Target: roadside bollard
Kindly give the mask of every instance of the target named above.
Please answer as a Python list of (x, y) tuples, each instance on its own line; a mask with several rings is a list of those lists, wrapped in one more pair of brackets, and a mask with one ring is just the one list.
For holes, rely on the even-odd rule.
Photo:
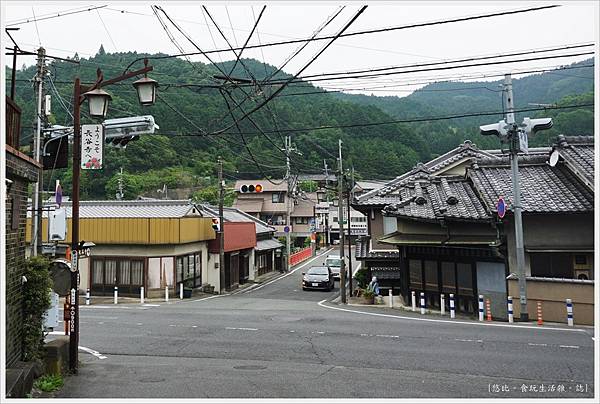
[(445, 314), (445, 296), (446, 295), (442, 294), (440, 296), (440, 311), (442, 316), (446, 315)]
[(537, 325), (541, 326), (542, 324), (543, 326), (542, 309), (542, 302), (538, 301), (537, 304)]
[(86, 290), (85, 303), (86, 305), (90, 305), (90, 289), (88, 289)]
[(420, 302), (421, 314), (425, 314), (425, 296), (424, 292), (420, 292)]
[(450, 314), (450, 318), (453, 319), (455, 318), (455, 307), (454, 294), (450, 294), (449, 297)]
[(492, 321), (491, 308), (491, 306), (490, 299), (486, 299), (486, 309), (487, 321)]
[(144, 286), (140, 287), (140, 303), (143, 304), (144, 304), (144, 287), (142, 287)]
[(573, 311), (572, 300), (570, 299), (566, 299), (567, 319), (568, 326), (573, 326)]
[(180, 283), (179, 293), (179, 297), (181, 301), (183, 298), (183, 283)]
[(483, 321), (484, 319), (484, 308), (483, 295), (479, 295), (478, 303), (479, 313), (479, 321)]
[(393, 293), (392, 289), (389, 289), (389, 307), (392, 308), (393, 308)]
[(114, 303), (115, 305), (118, 304), (118, 288), (116, 285), (114, 288)]
[(168, 302), (169, 300), (169, 291), (168, 286), (165, 286), (165, 302)]
[(508, 306), (508, 319), (509, 323), (513, 323), (514, 322), (513, 307), (513, 300), (512, 296), (508, 296), (507, 302)]
[(411, 291), (412, 305), (412, 311), (415, 312), (416, 312), (416, 300), (415, 291)]

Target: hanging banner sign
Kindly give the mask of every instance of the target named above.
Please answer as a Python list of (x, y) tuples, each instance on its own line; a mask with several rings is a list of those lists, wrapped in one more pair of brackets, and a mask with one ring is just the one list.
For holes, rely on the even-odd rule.
[(104, 132), (102, 124), (92, 124), (90, 125), (82, 125), (81, 130), (81, 169), (95, 170), (102, 169), (104, 137)]

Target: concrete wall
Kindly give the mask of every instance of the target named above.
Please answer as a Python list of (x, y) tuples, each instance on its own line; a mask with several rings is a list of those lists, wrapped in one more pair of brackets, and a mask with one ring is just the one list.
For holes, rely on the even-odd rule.
[[(537, 302), (542, 301), (543, 321), (566, 323), (567, 319), (566, 305), (565, 300), (568, 298), (572, 299), (573, 305), (573, 318), (575, 324), (588, 325), (594, 325), (594, 281), (566, 280), (562, 280), (555, 278), (537, 278), (527, 277), (527, 308), (530, 319), (537, 319)], [(519, 291), (517, 279), (508, 279), (508, 294), (513, 297), (515, 318), (520, 317)]]
[(207, 271), (206, 282), (214, 287), (216, 292), (220, 292), (220, 272), (218, 267), (215, 266), (219, 263), (219, 254), (210, 253), (208, 256)]
[(476, 262), (477, 274), (477, 284), (478, 294), (484, 295), (484, 299), (490, 299), (491, 312), (494, 319), (507, 319), (507, 295), (506, 284), (505, 267), (504, 263), (490, 262)]

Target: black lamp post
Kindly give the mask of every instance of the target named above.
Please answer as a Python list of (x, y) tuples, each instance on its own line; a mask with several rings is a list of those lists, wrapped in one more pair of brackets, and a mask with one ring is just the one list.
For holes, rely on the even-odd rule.
[[(104, 118), (107, 113), (109, 103), (112, 97), (101, 88), (152, 71), (153, 67), (148, 65), (148, 59), (144, 60), (145, 68), (124, 74), (106, 81), (103, 80), (103, 75), (100, 69), (97, 70), (97, 81), (90, 87), (82, 86), (78, 76), (74, 81), (74, 109), (73, 113), (74, 121), (73, 164), (72, 217), (71, 251), (75, 258), (71, 274), (70, 303), (70, 323), (69, 368), (76, 374), (78, 366), (79, 318), (78, 266), (79, 260), (79, 188), (81, 157), (81, 127), (80, 123), (81, 109), (81, 104), (88, 98), (90, 116), (97, 118)], [(150, 105), (154, 103), (157, 82), (151, 79), (135, 81), (134, 86), (138, 92), (138, 96), (142, 105)], [(147, 95), (151, 94), (151, 100)]]

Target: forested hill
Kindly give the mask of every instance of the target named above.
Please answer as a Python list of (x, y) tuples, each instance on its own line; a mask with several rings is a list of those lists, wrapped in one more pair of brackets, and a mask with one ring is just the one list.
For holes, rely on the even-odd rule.
[[(473, 82), (447, 81), (427, 85), (405, 97), (335, 93), (336, 98), (362, 105), (376, 106), (397, 119), (408, 120), (415, 118), (459, 115), (487, 111), (502, 111), (502, 79), (497, 81)], [(516, 109), (539, 108), (539, 104), (552, 104), (569, 105), (585, 103), (593, 103), (594, 79), (594, 63), (593, 58), (569, 65), (566, 70), (536, 74), (519, 78), (513, 78), (513, 91)], [(432, 153), (439, 154), (444, 153), (465, 138), (476, 139), (480, 146), (495, 147), (495, 139), (483, 138), (479, 137), (479, 125), (494, 122), (502, 118), (493, 116), (478, 116), (427, 122), (407, 123), (409, 127), (422, 138), (426, 139)], [(555, 116), (555, 129), (530, 141), (537, 145), (548, 144), (548, 139), (559, 133), (571, 135), (593, 134), (593, 108), (577, 110), (565, 110), (537, 112), (529, 112), (517, 114), (518, 121), (525, 116)]]
[[(298, 153), (292, 156), (292, 169), (298, 173), (313, 173), (321, 171), (325, 159), (330, 169), (336, 166), (338, 138), (343, 140), (345, 167), (354, 166), (358, 177), (373, 179), (394, 177), (410, 169), (419, 161), (425, 161), (454, 147), (468, 137), (480, 145), (497, 148), (496, 139), (482, 139), (477, 132), (478, 125), (499, 120), (501, 116), (478, 117), (469, 122), (457, 120), (399, 124), (377, 124), (400, 118), (429, 117), (464, 111), (501, 110), (499, 94), (490, 92), (421, 91), (404, 98), (355, 96), (325, 93), (306, 83), (293, 83), (272, 101), (239, 123), (239, 133), (228, 112), (228, 104), (237, 118), (243, 114), (234, 106), (241, 101), (245, 112), (262, 103), (279, 85), (256, 86), (249, 84), (223, 86), (223, 81), (212, 77), (222, 73), (213, 66), (173, 58), (151, 60), (154, 69), (150, 76), (160, 82), (159, 97), (155, 106), (141, 108), (130, 81), (106, 87), (113, 97), (109, 110), (109, 118), (149, 114), (153, 115), (160, 129), (156, 135), (144, 136), (123, 149), (105, 148), (105, 169), (99, 172), (84, 171), (82, 182), (82, 198), (114, 198), (119, 168), (124, 170), (125, 199), (164, 187), (199, 190), (198, 198), (210, 200), (214, 197), (217, 155), (224, 157), (226, 179), (245, 178), (282, 177), (285, 157), (280, 150), (287, 129), (295, 129), (291, 134)], [(79, 75), (83, 82), (92, 83), (96, 77), (96, 69), (100, 66), (106, 79), (120, 75), (129, 63), (145, 55), (134, 53), (106, 54), (102, 48), (94, 58), (80, 59), (80, 66), (64, 62), (52, 62), (45, 88), (53, 97), (51, 123), (71, 126), (72, 120), (66, 110), (71, 108), (74, 76)], [(593, 80), (581, 79), (568, 85), (558, 84), (564, 77), (549, 74), (523, 80), (547, 80), (542, 83), (521, 87), (521, 80), (515, 82), (517, 105), (530, 101), (542, 103), (554, 102), (567, 94), (593, 99)], [(35, 96), (30, 80), (35, 74), (35, 66), (17, 71), (17, 102), (23, 109), (22, 128), (22, 145), (31, 141), (33, 131)], [(276, 69), (253, 60), (243, 60), (244, 67), (239, 62), (232, 73), (233, 77), (262, 79), (273, 74)], [(66, 193), (70, 191), (70, 170), (46, 171), (44, 182), (51, 185), (56, 177), (62, 179)], [(593, 112), (584, 109), (566, 112), (578, 114), (581, 132), (593, 128)], [(473, 87), (473, 82), (429, 85), (429, 89), (460, 86)], [(233, 62), (219, 64), (220, 70), (229, 73)], [(287, 74), (278, 71), (271, 79), (288, 78)], [(534, 95), (526, 95), (529, 87), (537, 88)], [(539, 96), (538, 84), (548, 93)], [(214, 133), (231, 126), (223, 135)], [(485, 83), (490, 89), (498, 83)], [(140, 60), (132, 69), (143, 66)], [(234, 97), (225, 101), (228, 92)], [(90, 121), (84, 115), (83, 123)]]

